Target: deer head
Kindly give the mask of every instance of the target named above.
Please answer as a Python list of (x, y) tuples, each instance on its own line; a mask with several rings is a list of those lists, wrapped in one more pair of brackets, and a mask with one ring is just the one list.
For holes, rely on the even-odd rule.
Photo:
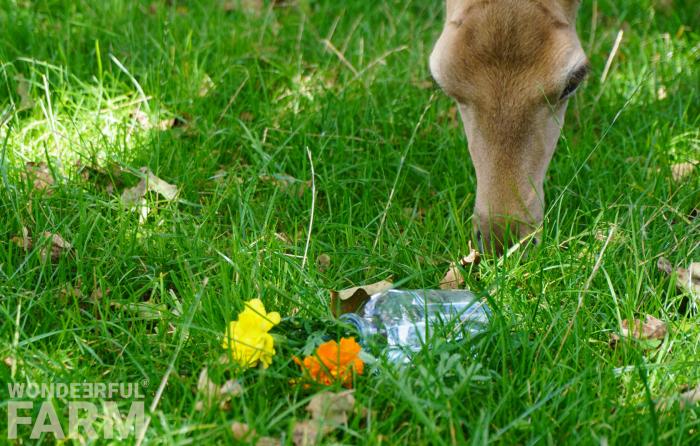
[(473, 222), (482, 248), (493, 249), (499, 254), (511, 243), (539, 231), (544, 215), (543, 184), (546, 172), (559, 138), (569, 97), (573, 94), (587, 73), (588, 63), (575, 30), (575, 20), (579, 0), (447, 0), (445, 26), (430, 56), (430, 68), (433, 76), (442, 89), (457, 102), (467, 139), (470, 155), (476, 170), (477, 188)]

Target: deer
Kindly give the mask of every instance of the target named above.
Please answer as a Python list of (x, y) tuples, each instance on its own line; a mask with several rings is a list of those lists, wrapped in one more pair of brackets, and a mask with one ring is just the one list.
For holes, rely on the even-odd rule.
[(575, 26), (580, 0), (446, 0), (446, 15), (443, 29), (429, 57), (430, 72), (442, 91), (456, 102), (466, 136), (470, 156), (476, 172), (476, 192), (472, 223), (477, 242), (481, 249), (500, 255), (517, 241), (535, 244), (541, 240), (545, 206), (544, 187), (545, 176), (560, 137), (568, 102), (590, 70), (590, 65), (582, 47)]

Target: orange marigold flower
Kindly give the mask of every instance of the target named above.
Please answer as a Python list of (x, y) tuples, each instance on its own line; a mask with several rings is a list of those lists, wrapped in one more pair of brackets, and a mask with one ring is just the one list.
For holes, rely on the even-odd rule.
[(294, 360), (311, 379), (321, 384), (329, 386), (334, 383), (339, 382), (348, 388), (352, 386), (353, 373), (360, 375), (363, 373), (364, 363), (358, 356), (361, 350), (360, 345), (352, 338), (342, 338), (339, 344), (334, 340), (321, 344), (318, 348), (315, 355), (307, 356), (303, 361), (294, 356)]

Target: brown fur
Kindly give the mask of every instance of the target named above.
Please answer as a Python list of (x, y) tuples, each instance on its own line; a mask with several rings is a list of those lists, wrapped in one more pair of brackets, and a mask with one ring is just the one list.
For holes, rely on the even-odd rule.
[(577, 0), (447, 0), (447, 15), (444, 29), (431, 55), (431, 71), (443, 90), (457, 101), (477, 175), (477, 193), (474, 222), (484, 242), (501, 251), (507, 241), (506, 227), (510, 226), (511, 237), (517, 239), (536, 231), (542, 222), (544, 205), (543, 186), (544, 177), (561, 129), (566, 103), (560, 96), (570, 79), (572, 71), (586, 62), (574, 26)]

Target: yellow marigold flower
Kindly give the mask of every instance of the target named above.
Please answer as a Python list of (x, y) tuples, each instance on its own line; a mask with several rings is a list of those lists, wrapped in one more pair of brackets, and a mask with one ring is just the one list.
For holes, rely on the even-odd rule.
[(273, 326), (279, 324), (281, 319), (278, 312), (267, 313), (261, 299), (253, 299), (245, 303), (245, 308), (238, 316), (238, 320), (230, 322), (222, 343), (222, 347), (231, 351), (233, 361), (244, 367), (254, 367), (259, 361), (265, 369), (269, 366), (275, 353), (273, 338), (268, 332)]

